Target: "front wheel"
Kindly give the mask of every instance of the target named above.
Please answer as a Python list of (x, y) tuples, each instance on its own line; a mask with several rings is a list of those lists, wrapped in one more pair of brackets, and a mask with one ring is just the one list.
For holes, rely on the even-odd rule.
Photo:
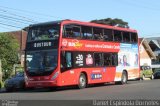
[(124, 71), (123, 71), (121, 80), (121, 84), (127, 84), (128, 77), (126, 72)]
[(87, 82), (86, 75), (83, 73), (81, 73), (79, 78), (79, 82), (78, 85), (79, 89), (82, 89), (86, 87), (87, 86)]

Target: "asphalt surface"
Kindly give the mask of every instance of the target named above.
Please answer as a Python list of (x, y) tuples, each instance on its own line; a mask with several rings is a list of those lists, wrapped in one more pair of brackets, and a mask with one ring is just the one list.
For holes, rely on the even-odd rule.
[(65, 88), (61, 88), (56, 91), (50, 91), (47, 89), (39, 89), (23, 91), (10, 92), (8, 93), (4, 91), (6, 90), (2, 90), (0, 94), (0, 100), (100, 100), (113, 99), (122, 100), (143, 99), (156, 100), (160, 100), (160, 79), (156, 79), (158, 80), (137, 81), (129, 81), (128, 84), (124, 85), (104, 84), (106, 85), (95, 85), (84, 89), (80, 89), (80, 90), (74, 87)]

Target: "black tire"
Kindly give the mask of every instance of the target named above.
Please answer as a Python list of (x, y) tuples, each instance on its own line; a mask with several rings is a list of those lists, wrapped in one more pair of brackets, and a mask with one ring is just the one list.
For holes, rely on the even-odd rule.
[(153, 74), (150, 78), (151, 80), (155, 79)]
[(30, 87), (25, 87), (25, 91), (35, 90), (34, 89), (36, 88)]
[(125, 71), (123, 71), (121, 79), (121, 84), (127, 84), (128, 79), (127, 72)]
[(140, 81), (141, 79), (142, 78), (137, 78), (134, 80)]
[(13, 92), (13, 88), (6, 88), (6, 92)]
[(86, 88), (87, 84), (87, 79), (85, 74), (83, 73), (81, 73), (79, 77), (78, 84), (78, 88), (81, 89)]
[(143, 81), (143, 78), (141, 76), (139, 80), (142, 81)]
[(49, 91), (56, 91), (57, 89), (57, 87), (49, 87)]

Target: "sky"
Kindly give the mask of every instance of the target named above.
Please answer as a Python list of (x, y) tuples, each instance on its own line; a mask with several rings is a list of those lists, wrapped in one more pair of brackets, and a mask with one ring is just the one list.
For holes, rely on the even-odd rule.
[(135, 29), (137, 30), (140, 37), (145, 37), (160, 36), (160, 0), (0, 0), (0, 32), (3, 32), (19, 30), (31, 24), (42, 22), (54, 21), (59, 20), (66, 19), (70, 19), (82, 21), (86, 21), (86, 22), (97, 19), (112, 18), (119, 18), (129, 23), (130, 28)]

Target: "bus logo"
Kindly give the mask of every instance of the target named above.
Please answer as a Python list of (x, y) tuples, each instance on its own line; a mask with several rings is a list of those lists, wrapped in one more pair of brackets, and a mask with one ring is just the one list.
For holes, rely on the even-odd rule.
[(79, 42), (75, 42), (75, 47), (77, 48), (81, 48), (83, 44)]
[(73, 40), (69, 42), (68, 43), (69, 48), (70, 47), (81, 48), (83, 44), (78, 41), (79, 40)]

